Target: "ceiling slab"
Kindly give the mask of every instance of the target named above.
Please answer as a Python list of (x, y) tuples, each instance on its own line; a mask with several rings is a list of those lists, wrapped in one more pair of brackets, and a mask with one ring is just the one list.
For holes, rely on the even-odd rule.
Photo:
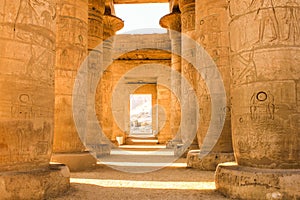
[(170, 1), (168, 0), (114, 0), (114, 3), (117, 4), (132, 4), (147, 3), (167, 3)]

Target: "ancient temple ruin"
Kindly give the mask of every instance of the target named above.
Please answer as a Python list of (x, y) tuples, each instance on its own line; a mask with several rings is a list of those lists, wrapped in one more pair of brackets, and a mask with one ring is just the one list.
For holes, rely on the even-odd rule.
[[(101, 164), (125, 162), (123, 157), (113, 157), (126, 147), (130, 149), (142, 142), (149, 142), (163, 153), (163, 157), (155, 157), (157, 163), (161, 164), (157, 169), (184, 157), (186, 166), (195, 170), (215, 171), (215, 184), (217, 192), (229, 198), (245, 199), (300, 199), (300, 0), (104, 0), (1, 0), (0, 5), (0, 89), (0, 199), (42, 199), (59, 196), (70, 189), (70, 172), (77, 172), (96, 168)], [(143, 34), (116, 34), (125, 24), (114, 9), (116, 4), (139, 4), (143, 3), (169, 3), (169, 13), (162, 15), (159, 24), (167, 33)], [(116, 167), (115, 169), (132, 172), (132, 168)], [(150, 168), (138, 173), (154, 171)], [(147, 157), (139, 160), (143, 163)], [(145, 151), (150, 151), (146, 145)]]

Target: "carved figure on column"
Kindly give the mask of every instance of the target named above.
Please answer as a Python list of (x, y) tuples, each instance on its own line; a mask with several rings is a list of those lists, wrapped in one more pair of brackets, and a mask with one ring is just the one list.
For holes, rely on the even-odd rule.
[[(259, 38), (257, 42), (258, 43), (262, 43), (264, 39), (265, 35), (265, 30), (267, 25), (270, 25), (270, 27), (272, 30), (272, 34), (271, 38), (269, 42), (271, 42), (280, 38), (278, 21), (277, 19), (273, 0), (260, 0), (259, 8), (258, 9), (256, 13), (255, 19), (258, 20), (259, 20)], [(256, 4), (258, 0), (252, 0), (249, 7), (251, 8), (256, 5)]]
[(298, 14), (299, 4), (295, 1), (297, 0), (289, 0), (286, 4), (286, 12), (284, 17), (286, 25), (287, 25), (288, 29), (288, 33), (286, 37), (286, 38), (283, 39), (286, 41), (292, 39), (293, 42), (295, 43), (299, 38), (300, 30), (299, 25)]

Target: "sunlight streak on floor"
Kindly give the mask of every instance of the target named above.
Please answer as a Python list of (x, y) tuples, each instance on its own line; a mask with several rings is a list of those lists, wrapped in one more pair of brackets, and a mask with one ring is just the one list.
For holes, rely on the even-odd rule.
[(156, 162), (158, 163), (152, 162), (123, 162), (105, 161), (98, 161), (97, 164), (101, 164), (114, 166), (127, 167), (187, 167), (187, 164), (185, 163), (162, 163)]
[(124, 188), (132, 188), (153, 189), (164, 189), (185, 190), (212, 190), (216, 189), (215, 187), (215, 183), (213, 182), (173, 182), (165, 181), (167, 182), (161, 181), (143, 181), (121, 180), (111, 180), (91, 179), (75, 178), (71, 178), (70, 181), (72, 183), (88, 184), (95, 185), (103, 187)]
[(150, 156), (152, 155), (165, 156), (174, 156), (174, 151), (161, 150), (159, 151), (136, 151), (120, 150), (116, 150), (114, 149), (112, 150), (110, 155), (143, 155), (148, 156), (146, 155)]

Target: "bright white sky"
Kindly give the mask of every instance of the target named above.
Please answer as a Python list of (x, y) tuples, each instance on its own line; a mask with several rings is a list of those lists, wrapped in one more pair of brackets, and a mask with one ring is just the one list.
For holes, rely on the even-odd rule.
[[(124, 21), (124, 28), (118, 32), (117, 33), (117, 34), (128, 33), (126, 32), (137, 33), (149, 33), (166, 32), (166, 29), (161, 28), (159, 24), (159, 22), (160, 18), (169, 13), (169, 4), (167, 3), (154, 3), (152, 4), (115, 4), (115, 8), (116, 16), (120, 18)], [(133, 31), (138, 29), (145, 29), (143, 30), (135, 31)], [(156, 30), (159, 29), (161, 30)]]

